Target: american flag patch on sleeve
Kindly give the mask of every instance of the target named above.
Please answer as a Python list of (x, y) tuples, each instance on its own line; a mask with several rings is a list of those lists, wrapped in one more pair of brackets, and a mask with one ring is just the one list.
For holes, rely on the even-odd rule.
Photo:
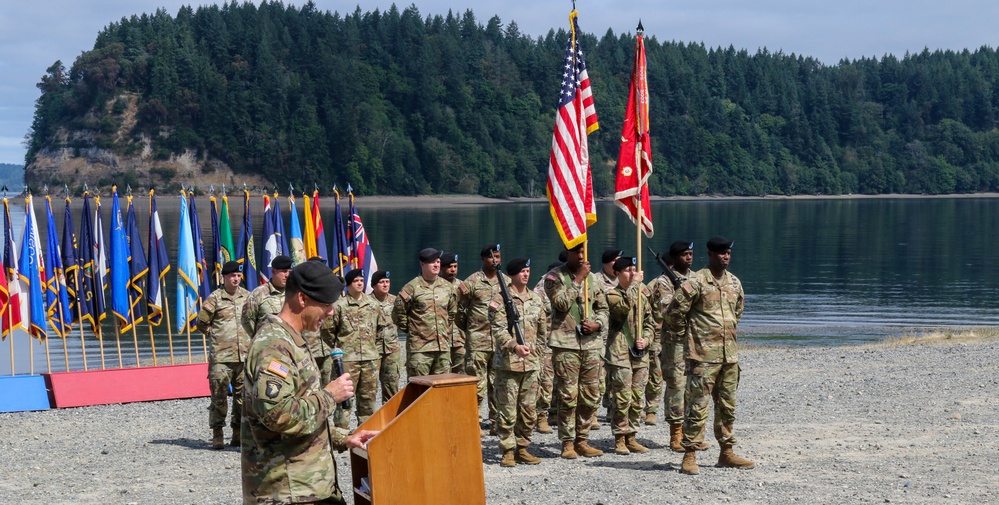
[(271, 361), (266, 369), (266, 371), (278, 376), (282, 378), (287, 378), (289, 371), (289, 367), (277, 360), (271, 360)]

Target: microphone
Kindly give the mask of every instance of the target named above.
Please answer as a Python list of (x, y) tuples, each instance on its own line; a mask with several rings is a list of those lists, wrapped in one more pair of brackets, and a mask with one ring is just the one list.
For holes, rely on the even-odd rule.
[[(339, 348), (335, 348), (330, 352), (330, 356), (333, 361), (334, 378), (342, 376), (345, 373), (342, 358), (344, 354), (343, 350)], [(346, 410), (351, 410), (351, 401), (349, 398), (337, 404), (343, 409)]]

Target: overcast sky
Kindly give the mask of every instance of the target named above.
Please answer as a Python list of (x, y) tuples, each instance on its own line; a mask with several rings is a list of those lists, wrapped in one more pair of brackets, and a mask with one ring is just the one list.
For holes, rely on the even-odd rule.
[[(661, 41), (704, 42), (708, 47), (730, 46), (755, 52), (759, 48), (811, 56), (831, 65), (843, 58), (880, 57), (890, 52), (899, 56), (925, 48), (961, 50), (996, 46), (999, 3), (994, 0), (841, 0), (829, 2), (789, 0), (577, 0), (581, 29), (601, 36), (609, 27), (616, 33), (632, 31), (640, 18), (648, 35), (654, 35)], [(92, 48), (97, 33), (112, 21), (164, 7), (173, 16), (181, 5), (213, 3), (209, 0), (0, 0), (0, 163), (24, 163), (23, 140), (31, 125), (34, 103), (39, 94), (35, 85), (53, 61), (62, 60), (67, 69), (81, 52)], [(550, 28), (566, 27), (570, 0), (505, 0), (501, 2), (478, 2), (471, 0), (423, 0), (417, 3), (422, 16), (473, 9), (480, 24), (497, 14), (503, 22), (516, 21), (522, 32), (534, 36), (546, 34)], [(321, 10), (352, 12), (359, 4), (362, 10), (385, 9), (394, 3), (390, 0), (345, 1), (315, 0)], [(285, 4), (302, 5), (302, 0), (285, 0)], [(400, 10), (411, 3), (398, 3)]]

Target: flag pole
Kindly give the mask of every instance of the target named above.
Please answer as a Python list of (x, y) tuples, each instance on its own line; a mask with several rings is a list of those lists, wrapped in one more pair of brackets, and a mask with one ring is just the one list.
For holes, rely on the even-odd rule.
[(29, 356), (29, 361), (30, 365), (29, 372), (31, 375), (35, 375), (34, 366), (34, 355), (32, 337), (30, 331), (28, 331)]
[(155, 345), (154, 331), (153, 330), (152, 324), (149, 318), (148, 306), (147, 305), (146, 315), (146, 319), (151, 345), (151, 349), (153, 364), (153, 366), (158, 366)]
[(190, 306), (185, 303), (185, 319), (184, 323), (186, 334), (187, 339), (188, 361), (189, 364), (193, 363), (191, 338), (189, 320), (189, 316)]
[(11, 376), (15, 375), (14, 345), (14, 330), (12, 322), (12, 317), (10, 307), (9, 305), (5, 308), (4, 313), (7, 320), (7, 324), (6, 325), (9, 330), (9, 334), (10, 342), (9, 341), (10, 350)]
[[(134, 320), (134, 315), (133, 317), (133, 321), (131, 325), (131, 332), (133, 336), (133, 341), (135, 349), (136, 367), (141, 367), (140, 360), (139, 346), (138, 343), (137, 332), (135, 328), (136, 324)], [(131, 306), (129, 309), (131, 313)]]
[(101, 359), (101, 368), (102, 370), (106, 369), (105, 356), (102, 327), (100, 322), (98, 321), (95, 335), (96, 335), (99, 342), (100, 353)]
[[(169, 308), (168, 301), (168, 296), (163, 296), (164, 314), (166, 319), (168, 334), (168, 340), (170, 359), (171, 365), (175, 364), (173, 341)], [(161, 292), (165, 293), (165, 282), (160, 278)]]
[[(88, 371), (88, 368), (84, 338), (82, 310), (81, 304), (78, 302), (76, 303), (77, 309), (77, 314), (79, 318), (80, 327), (79, 328), (80, 333), (81, 351), (82, 354), (84, 371)], [(74, 282), (78, 290), (80, 289), (79, 274), (78, 269), (74, 269)]]

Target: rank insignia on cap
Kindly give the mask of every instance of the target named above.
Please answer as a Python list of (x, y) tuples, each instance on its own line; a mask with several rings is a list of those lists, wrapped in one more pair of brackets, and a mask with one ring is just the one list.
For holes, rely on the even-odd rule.
[(282, 378), (287, 378), (289, 371), (289, 367), (277, 360), (272, 360), (266, 369), (266, 371), (278, 376)]

